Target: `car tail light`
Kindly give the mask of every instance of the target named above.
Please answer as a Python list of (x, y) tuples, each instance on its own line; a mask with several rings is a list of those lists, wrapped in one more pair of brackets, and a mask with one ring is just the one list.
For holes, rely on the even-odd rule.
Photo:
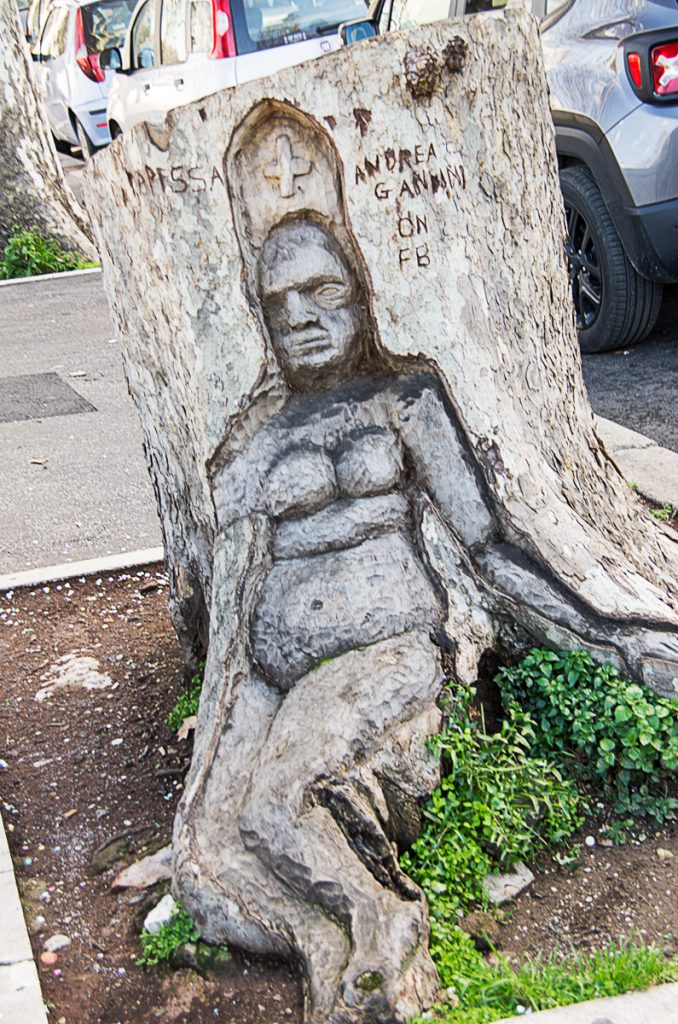
[(99, 53), (89, 54), (86, 43), (82, 15), (82, 11), (79, 7), (76, 13), (75, 34), (75, 50), (76, 62), (84, 74), (91, 80), (97, 82), (103, 82), (105, 79), (105, 73), (100, 64), (100, 57)]
[(638, 88), (642, 88), (642, 75), (640, 54), (636, 53), (627, 53), (627, 63), (630, 76), (633, 82)]
[(659, 44), (651, 49), (650, 62), (653, 78), (653, 84), (654, 92), (659, 96), (678, 94), (678, 41)]
[(213, 0), (213, 47), (209, 57), (216, 59), (236, 56), (236, 45), (232, 14), (229, 0)]

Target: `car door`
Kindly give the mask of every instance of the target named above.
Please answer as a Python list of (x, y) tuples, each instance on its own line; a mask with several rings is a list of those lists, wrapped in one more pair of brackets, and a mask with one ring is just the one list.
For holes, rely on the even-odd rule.
[(191, 69), (187, 64), (189, 45), (188, 7), (187, 0), (160, 0), (160, 50), (159, 65), (153, 79), (154, 106), (163, 117), (167, 111), (186, 102), (186, 95), (190, 90), (190, 80), (187, 87), (187, 78), (190, 79)]
[(126, 93), (125, 104), (132, 113), (131, 123), (136, 123), (140, 121), (157, 120), (154, 116), (156, 102), (154, 84), (157, 75), (159, 62), (159, 0), (147, 0), (139, 10), (130, 30), (130, 51), (131, 69), (126, 81)]
[(70, 141), (72, 136), (68, 106), (68, 71), (66, 57), (66, 44), (70, 13), (70, 9), (66, 7), (56, 7), (48, 16), (40, 41), (39, 80), (48, 120), (54, 134), (58, 139)]

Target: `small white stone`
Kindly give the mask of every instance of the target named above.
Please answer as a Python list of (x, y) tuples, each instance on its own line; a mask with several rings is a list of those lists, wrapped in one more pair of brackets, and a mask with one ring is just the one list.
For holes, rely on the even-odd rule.
[(61, 949), (65, 948), (71, 944), (71, 939), (67, 936), (63, 934), (55, 934), (45, 941), (43, 948), (46, 952), (53, 953)]
[(517, 862), (514, 866), (512, 872), (504, 874), (489, 874), (483, 882), (483, 887), (491, 902), (500, 904), (516, 897), (531, 885), (535, 876), (523, 862)]
[(144, 930), (153, 935), (157, 933), (160, 929), (172, 919), (177, 910), (177, 904), (171, 895), (167, 893), (157, 905), (147, 916), (144, 922)]
[(587, 847), (592, 848), (596, 845), (596, 841), (594, 837), (590, 835), (585, 838), (584, 842)]

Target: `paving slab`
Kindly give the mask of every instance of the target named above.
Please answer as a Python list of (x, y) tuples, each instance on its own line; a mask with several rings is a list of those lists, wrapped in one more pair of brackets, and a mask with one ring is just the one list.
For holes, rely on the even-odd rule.
[(503, 1019), (499, 1024), (573, 1024), (678, 1024), (678, 984), (669, 984), (654, 987), (644, 992), (635, 992), (619, 996), (584, 1002), (565, 1007)]
[(650, 438), (601, 417), (596, 417), (598, 433), (608, 453), (618, 466), (626, 480), (635, 486), (642, 495), (659, 504), (671, 504), (678, 509), (678, 453), (660, 446)]

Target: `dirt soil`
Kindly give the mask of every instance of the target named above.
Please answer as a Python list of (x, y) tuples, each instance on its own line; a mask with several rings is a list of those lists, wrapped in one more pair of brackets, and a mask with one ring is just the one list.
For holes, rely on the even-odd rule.
[[(191, 969), (142, 971), (136, 964), (139, 931), (146, 912), (166, 889), (161, 885), (147, 893), (111, 891), (111, 881), (123, 866), (167, 843), (190, 754), (190, 740), (177, 741), (164, 722), (184, 683), (179, 651), (167, 613), (167, 581), (160, 567), (0, 594), (0, 791), (2, 810), (45, 999), (56, 1024), (213, 1024), (301, 1024), (301, 987), (294, 967), (235, 954), (230, 970), (205, 979)], [(578, 948), (591, 948), (635, 929), (648, 940), (662, 938), (675, 945), (678, 880), (678, 831), (672, 827), (615, 848), (599, 844), (604, 837), (592, 830), (595, 846), (582, 845), (578, 864), (562, 868), (545, 856), (533, 887), (513, 904), (497, 938), (508, 955), (547, 953), (569, 940)], [(58, 660), (71, 655), (96, 659), (98, 672), (110, 675), (110, 684), (100, 689), (52, 687)], [(58, 933), (71, 940), (51, 964), (43, 962), (45, 942)]]

